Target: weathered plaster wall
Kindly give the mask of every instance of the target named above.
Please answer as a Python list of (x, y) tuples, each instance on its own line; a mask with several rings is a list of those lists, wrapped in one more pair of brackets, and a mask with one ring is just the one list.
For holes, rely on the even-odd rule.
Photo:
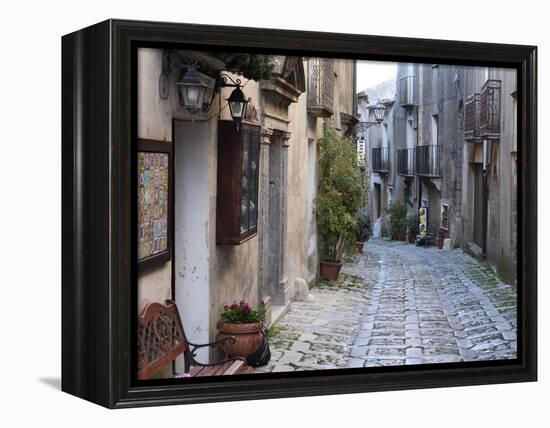
[[(212, 225), (208, 220), (209, 208), (208, 188), (209, 184), (207, 172), (209, 160), (208, 142), (211, 134), (208, 122), (175, 121), (175, 149), (174, 158), (175, 180), (175, 233), (174, 237), (175, 293), (176, 300), (187, 337), (192, 343), (206, 343), (209, 339), (208, 320), (210, 295), (209, 290), (208, 244), (207, 236)], [(198, 358), (207, 356), (205, 350), (201, 350)]]
[(516, 135), (515, 130), (516, 119), (514, 106), (515, 100), (514, 95), (517, 88), (516, 70), (508, 69), (494, 69), (491, 77), (501, 81), (501, 107), (500, 128), (501, 136), (499, 141), (494, 143), (492, 164), (490, 180), (490, 194), (498, 195), (499, 200), (491, 206), (491, 223), (499, 226), (496, 234), (489, 234), (489, 240), (492, 244), (493, 253), (491, 256), (500, 277), (507, 281), (516, 281), (517, 245), (516, 239), (517, 229), (516, 219), (517, 203), (517, 186), (516, 182), (517, 176), (515, 146)]
[[(476, 164), (480, 167), (482, 166), (483, 156), (482, 152), (483, 143), (479, 142), (474, 143), (465, 141), (463, 153), (463, 164), (462, 185), (463, 189), (462, 196), (462, 222), (461, 247), (468, 252), (470, 244), (474, 241), (475, 175)], [(464, 71), (461, 77), (464, 83), (463, 92), (465, 100), (469, 96), (475, 93), (479, 93), (483, 84), (489, 76), (487, 67), (464, 67)]]
[[(466, 68), (464, 75), (465, 87), (465, 97), (475, 92), (479, 93), (487, 78), (501, 80), (500, 125), (501, 138), (490, 143), (490, 159), (489, 174), (487, 179), (489, 196), (488, 207), (487, 260), (496, 270), (497, 274), (504, 280), (511, 282), (516, 281), (517, 247), (517, 200), (516, 119), (515, 100), (514, 96), (517, 86), (516, 71), (506, 69), (488, 69), (484, 67)], [(462, 198), (463, 216), (462, 228), (463, 238), (461, 243), (464, 250), (469, 250), (469, 243), (473, 242), (474, 224), (474, 203), (475, 195), (474, 184), (475, 180), (474, 165), (482, 166), (483, 154), (483, 143), (465, 143), (463, 170), (463, 194)]]
[[(394, 200), (398, 200), (402, 201), (398, 196), (395, 186), (397, 174), (396, 175), (397, 166), (394, 129), (394, 104), (391, 102), (387, 102), (385, 115), (384, 119), (380, 125), (372, 125), (366, 132), (366, 145), (369, 155), (368, 169), (372, 171), (372, 150), (375, 148), (388, 148), (389, 172), (372, 172), (371, 181), (371, 189), (374, 189), (374, 184), (380, 184), (381, 189), (380, 194), (381, 217), (384, 219), (386, 209), (390, 204), (390, 189), (392, 189)], [(373, 190), (370, 192), (371, 208), (371, 223), (373, 226), (377, 218), (376, 213), (377, 196)], [(373, 110), (363, 105), (361, 121), (373, 122), (376, 120)]]
[[(307, 256), (307, 277), (303, 278), (311, 285), (318, 275), (320, 258), (319, 251), (319, 246), (320, 242), (317, 233), (317, 223), (315, 209), (318, 186), (318, 176), (319, 172), (318, 163), (318, 157), (319, 153), (318, 146), (318, 140), (323, 134), (324, 119), (314, 117), (306, 115), (306, 133), (308, 144), (308, 154), (307, 163), (308, 175), (307, 214), (308, 233)], [(301, 96), (305, 98), (307, 108), (307, 93)], [(304, 65), (307, 71), (307, 61), (304, 61)]]
[[(217, 120), (212, 120), (211, 129), (214, 136), (209, 143), (208, 185), (209, 205), (209, 217), (208, 222), (211, 226), (208, 230), (208, 248), (210, 303), (209, 312), (209, 328), (211, 341), (217, 332), (216, 325), (224, 305), (230, 305), (233, 300), (245, 299), (256, 309), (262, 297), (259, 293), (258, 272), (259, 262), (258, 235), (239, 245), (216, 245), (216, 229), (217, 165)], [(258, 83), (252, 80), (248, 81), (240, 77), (246, 85), (243, 89), (245, 96), (251, 98), (251, 102), (259, 111), (260, 107)], [(227, 104), (223, 101), (211, 109), (211, 114), (222, 108), (220, 119), (231, 120), (229, 107), (222, 107)], [(224, 88), (221, 93), (222, 100), (228, 98), (233, 88)], [(265, 181), (261, 180), (259, 184), (259, 197), (265, 189)], [(260, 156), (263, 156), (264, 147), (260, 147)]]
[(290, 289), (290, 296), (294, 294), (294, 285), (296, 278), (308, 279), (308, 254), (307, 250), (308, 236), (308, 155), (307, 116), (307, 94), (302, 94), (296, 103), (289, 105), (289, 127), (290, 137), (288, 149), (287, 221), (286, 234), (286, 273)]
[(354, 89), (354, 80), (356, 63), (352, 60), (335, 60), (336, 87), (335, 90), (335, 97), (339, 107), (339, 112), (345, 113), (351, 115), (357, 115), (354, 111)]
[[(137, 86), (138, 108), (138, 138), (166, 141), (166, 144), (172, 144), (172, 111), (174, 107), (170, 100), (161, 100), (158, 95), (158, 79), (161, 71), (162, 57), (162, 50), (140, 48), (138, 55), (138, 79)], [(142, 309), (147, 303), (156, 302), (162, 302), (171, 297), (171, 261), (158, 268), (142, 273), (138, 276), (138, 310)], [(175, 85), (175, 79), (170, 83)]]
[[(234, 299), (247, 298), (255, 307), (259, 302), (257, 289), (258, 283), (258, 255), (257, 238), (253, 238), (239, 246), (216, 246), (215, 238), (216, 199), (217, 167), (217, 118), (230, 119), (229, 110), (223, 100), (229, 96), (231, 88), (223, 89), (221, 95), (216, 97), (208, 113), (191, 117), (179, 106), (175, 89), (176, 71), (170, 77), (170, 98), (162, 101), (158, 94), (158, 79), (161, 71), (162, 50), (152, 49), (140, 49), (138, 56), (138, 137), (167, 141), (171, 145), (172, 133), (172, 119), (183, 119), (179, 122), (180, 129), (175, 146), (176, 166), (176, 180), (182, 180), (180, 186), (176, 186), (176, 226), (175, 255), (180, 260), (176, 274), (176, 297), (184, 325), (190, 338), (202, 341), (212, 340), (216, 334), (215, 326), (222, 308)], [(141, 275), (138, 279), (138, 304), (141, 309), (148, 302), (162, 302), (171, 296), (171, 261), (161, 267)], [(252, 103), (259, 109), (259, 91), (257, 82), (249, 81), (244, 88), (245, 95), (252, 98)], [(198, 183), (205, 183), (202, 191)], [(199, 222), (193, 226), (193, 219)], [(201, 148), (206, 149), (200, 154)]]
[[(455, 246), (460, 246), (461, 225), (462, 183), (463, 137), (462, 118), (459, 114), (459, 91), (462, 93), (462, 84), (459, 79), (459, 90), (454, 80), (456, 73), (463, 73), (463, 67), (432, 64), (420, 64), (422, 80), (421, 90), (421, 102), (419, 106), (419, 131), (423, 144), (440, 144), (440, 165), (441, 179), (435, 179), (423, 178), (425, 188), (429, 192), (430, 210), (429, 231), (436, 234), (441, 224), (441, 205), (446, 204), (449, 208), (449, 225), (447, 235)], [(437, 117), (437, 136), (434, 132), (433, 116)], [(426, 198), (424, 191), (422, 197)]]
[[(263, 138), (260, 153), (259, 209), (258, 235), (237, 246), (216, 245), (215, 231), (217, 184), (217, 119), (230, 120), (230, 113), (224, 100), (230, 95), (232, 88), (224, 88), (214, 100), (209, 112), (192, 117), (179, 106), (175, 85), (178, 76), (175, 70), (170, 77), (170, 97), (162, 101), (158, 94), (158, 79), (161, 71), (162, 50), (142, 49), (138, 55), (138, 123), (138, 137), (167, 141), (171, 145), (173, 119), (176, 126), (175, 138), (176, 218), (174, 261), (140, 276), (138, 280), (139, 306), (152, 301), (162, 302), (171, 296), (172, 263), (175, 263), (175, 284), (176, 298), (189, 339), (202, 342), (213, 340), (216, 333), (216, 324), (223, 306), (234, 300), (246, 299), (256, 308), (267, 292), (260, 286), (264, 273), (265, 260), (259, 260), (267, 255), (260, 247), (260, 236), (269, 225), (266, 207), (269, 190), (269, 150), (272, 143), (282, 144), (281, 153), (285, 153), (286, 185), (286, 203), (284, 207), (283, 274), (289, 288), (288, 297), (292, 298), (295, 278), (312, 279), (317, 274), (317, 253), (316, 230), (312, 211), (316, 192), (317, 140), (322, 134), (324, 120), (307, 116), (307, 92), (288, 106), (288, 120), (283, 120), (287, 111), (274, 110), (265, 129), (276, 129), (278, 133)], [(339, 112), (341, 103), (349, 113), (353, 106), (353, 92), (354, 66), (350, 60), (336, 66), (338, 70), (335, 97), (335, 109)], [(265, 94), (261, 92), (258, 82), (243, 80), (245, 96), (250, 97), (261, 118)], [(339, 94), (339, 90), (350, 92), (344, 96)], [(339, 128), (339, 114), (334, 114)]]

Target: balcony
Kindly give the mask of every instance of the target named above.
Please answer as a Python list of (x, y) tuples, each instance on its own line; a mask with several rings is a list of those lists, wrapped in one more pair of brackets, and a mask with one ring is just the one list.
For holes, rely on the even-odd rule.
[(485, 84), (482, 86), (480, 98), (480, 138), (491, 140), (500, 138), (500, 109), (501, 87), (501, 80), (487, 80)]
[(402, 176), (409, 177), (414, 176), (415, 172), (415, 149), (399, 149), (397, 152), (397, 174)]
[(399, 86), (398, 99), (398, 105), (401, 107), (412, 107), (415, 105), (414, 96), (414, 76), (410, 75), (399, 78)]
[(416, 169), (415, 173), (420, 176), (435, 177), (441, 177), (440, 168), (440, 159), (441, 145), (424, 145), (416, 147)]
[(308, 114), (315, 117), (329, 117), (333, 115), (334, 111), (334, 60), (326, 58), (309, 58), (309, 76), (307, 106)]
[(372, 171), (380, 173), (388, 173), (390, 169), (390, 165), (389, 148), (387, 147), (380, 148), (372, 148), (372, 160), (371, 158), (372, 165)]
[(465, 102), (464, 109), (464, 137), (466, 141), (481, 141), (480, 134), (480, 94), (476, 93), (467, 97)]

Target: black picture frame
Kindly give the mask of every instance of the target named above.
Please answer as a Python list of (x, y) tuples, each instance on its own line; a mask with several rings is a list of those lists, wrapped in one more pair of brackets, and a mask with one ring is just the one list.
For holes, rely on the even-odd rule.
[[(111, 408), (300, 396), (533, 381), (537, 379), (537, 102), (537, 48), (528, 46), (278, 30), (187, 24), (108, 20), (62, 37), (62, 390), (95, 403)], [(135, 378), (135, 345), (132, 339), (136, 330), (135, 303), (136, 264), (135, 231), (132, 220), (136, 205), (132, 190), (135, 186), (134, 151), (135, 133), (133, 123), (136, 105), (132, 74), (135, 67), (135, 47), (159, 44), (197, 48), (256, 51), (359, 59), (511, 67), (518, 71), (518, 189), (518, 360), (364, 369), (348, 369), (313, 372), (248, 375), (218, 379), (206, 378), (182, 383), (177, 380), (139, 384)]]

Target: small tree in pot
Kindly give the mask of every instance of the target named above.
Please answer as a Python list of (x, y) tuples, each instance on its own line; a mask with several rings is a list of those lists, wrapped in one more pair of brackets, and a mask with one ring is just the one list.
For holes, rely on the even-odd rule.
[(404, 205), (400, 202), (394, 202), (385, 210), (389, 216), (389, 230), (390, 236), (392, 240), (405, 240), (406, 220), (406, 209)]
[(335, 280), (338, 276), (342, 263), (344, 251), (355, 243), (357, 228), (357, 223), (354, 215), (360, 207), (363, 198), (365, 177), (356, 166), (356, 155), (354, 147), (350, 139), (341, 136), (333, 129), (329, 129), (319, 141), (320, 157), (320, 172), (318, 196), (316, 202), (316, 214), (318, 231), (321, 238), (322, 257), (321, 266), (321, 275), (327, 279)]
[(370, 234), (370, 222), (369, 217), (362, 213), (356, 217), (357, 226), (356, 233), (356, 245), (357, 251), (361, 253), (363, 251), (364, 243), (369, 240)]
[(408, 242), (415, 244), (418, 233), (418, 224), (419, 220), (418, 215), (414, 214), (407, 217), (406, 222), (407, 229), (408, 233)]

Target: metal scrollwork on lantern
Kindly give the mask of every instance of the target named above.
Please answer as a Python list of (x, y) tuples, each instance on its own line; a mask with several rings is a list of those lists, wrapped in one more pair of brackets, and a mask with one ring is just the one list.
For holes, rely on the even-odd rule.
[(371, 107), (374, 113), (375, 121), (365, 121), (359, 122), (356, 126), (356, 132), (362, 132), (375, 125), (379, 125), (383, 122), (385, 115), (386, 110), (386, 106), (380, 101), (378, 101), (377, 104)]

